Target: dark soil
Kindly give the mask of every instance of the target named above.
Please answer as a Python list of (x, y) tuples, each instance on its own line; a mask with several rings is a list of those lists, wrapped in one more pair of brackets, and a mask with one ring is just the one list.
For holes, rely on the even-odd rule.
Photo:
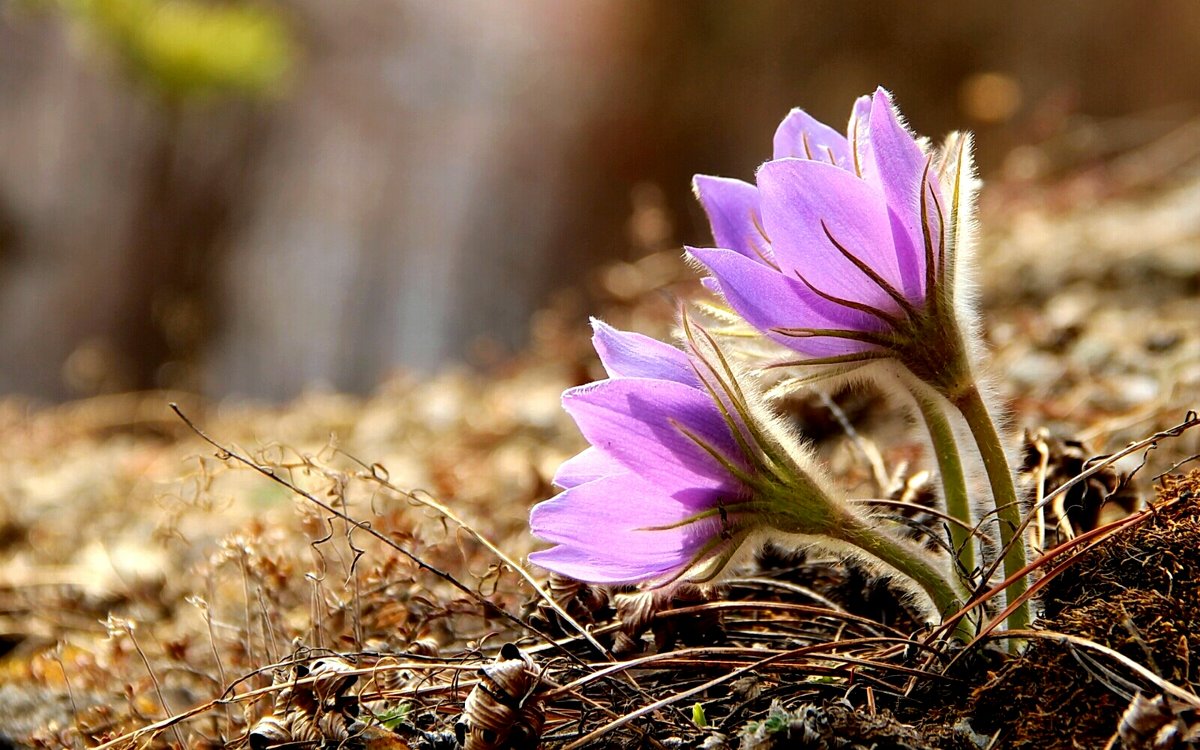
[[(1043, 602), (1044, 615), (1035, 626), (1040, 630), (1077, 636), (1116, 650), (1177, 687), (1193, 692), (1200, 686), (1200, 471), (1184, 477), (1163, 478), (1156, 511), (1135, 527), (1121, 531), (1089, 551), (1048, 585)], [(983, 676), (969, 693), (967, 702), (938, 717), (939, 724), (953, 723), (956, 717), (969, 717), (973, 731), (996, 739), (994, 747), (1039, 749), (1193, 747), (1196, 743), (1154, 745), (1150, 739), (1139, 745), (1134, 735), (1157, 733), (1164, 726), (1178, 724), (1183, 735), (1192, 717), (1180, 708), (1164, 712), (1151, 731), (1126, 729), (1126, 737), (1117, 737), (1122, 717), (1137, 692), (1151, 699), (1162, 691), (1113, 659), (1077, 645), (1035, 638), (1020, 658), (1009, 660)]]

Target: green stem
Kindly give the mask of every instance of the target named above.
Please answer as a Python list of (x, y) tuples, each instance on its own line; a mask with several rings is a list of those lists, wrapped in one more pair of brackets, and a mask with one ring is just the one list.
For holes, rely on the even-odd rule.
[[(930, 597), (943, 619), (959, 611), (964, 603), (963, 597), (946, 578), (915, 551), (846, 513), (831, 530), (831, 536), (859, 548), (890, 566), (917, 583)], [(954, 634), (965, 642), (970, 642), (973, 636), (966, 618), (959, 618)]]
[(975, 553), (972, 532), (974, 526), (963, 468), (952, 427), (936, 398), (919, 391), (917, 387), (910, 388), (929, 433), (941, 477), (944, 500), (948, 514), (962, 523), (950, 525), (951, 540), (961, 567), (970, 577), (975, 569)]
[[(1014, 538), (1022, 520), (1011, 471), (999, 435), (978, 389), (973, 383), (957, 394), (953, 401), (964, 417), (978, 446), (991, 487), (997, 515), (1002, 549), (1007, 549), (1004, 559), (1005, 578), (1013, 576), (1026, 565), (1023, 539)], [(1029, 625), (1029, 610), (1026, 602), (1009, 616), (1010, 629), (1023, 629)], [(1013, 601), (1026, 590), (1026, 580), (1018, 576), (1008, 588), (1008, 600)]]

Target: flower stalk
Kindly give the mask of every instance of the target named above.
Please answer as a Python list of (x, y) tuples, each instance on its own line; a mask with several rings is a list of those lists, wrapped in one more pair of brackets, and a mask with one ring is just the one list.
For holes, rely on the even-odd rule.
[(968, 577), (972, 576), (976, 566), (973, 532), (974, 526), (963, 467), (954, 433), (948, 418), (934, 397), (913, 388), (912, 394), (930, 437), (938, 465), (947, 513), (962, 523), (950, 525), (950, 537), (960, 568)]
[[(956, 613), (964, 603), (963, 595), (920, 554), (854, 518), (847, 518), (842, 520), (837, 533), (841, 540), (863, 550), (911, 578), (930, 596), (943, 619)], [(958, 620), (956, 635), (969, 643), (971, 637), (966, 618)]]
[[(1021, 525), (1021, 514), (1010, 467), (1003, 446), (985, 403), (977, 387), (972, 383), (955, 400), (955, 406), (961, 412), (969, 427), (978, 447), (992, 491), (999, 529), (1005, 577), (1013, 577), (1025, 567), (1026, 561), (1023, 539), (1017, 535)], [(1009, 616), (1009, 626), (1014, 629), (1022, 629), (1028, 626), (1030, 619), (1028, 604), (1023, 604)], [(1014, 601), (1027, 589), (1026, 579), (1017, 576), (1007, 590), (1008, 601)]]

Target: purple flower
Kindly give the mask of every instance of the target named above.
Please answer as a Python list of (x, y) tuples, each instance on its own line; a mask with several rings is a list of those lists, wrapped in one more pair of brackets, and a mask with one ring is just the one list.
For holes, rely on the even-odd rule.
[(920, 550), (890, 537), (831, 493), (809, 454), (762, 408), (750, 381), (742, 381), (709, 334), (691, 325), (685, 315), (682, 326), (689, 347), (683, 351), (638, 334), (618, 331), (595, 320), (593, 343), (610, 378), (565, 391), (562, 403), (592, 446), (561, 465), (554, 482), (565, 490), (556, 497), (536, 505), (531, 514), (532, 532), (557, 546), (530, 555), (530, 560), (544, 568), (585, 582), (666, 585), (679, 580), (706, 581), (718, 576), (749, 538), (764, 530), (786, 534), (801, 543), (874, 559), (901, 572), (927, 594), (939, 613), (955, 611), (959, 601), (953, 587)]
[(774, 135), (774, 158), (759, 168), (756, 185), (727, 178), (696, 176), (694, 187), (710, 219), (717, 249), (688, 248), (689, 254), (711, 272), (713, 284), (741, 317), (775, 341), (803, 355), (802, 364), (857, 364), (880, 358), (895, 358), (942, 393), (954, 389), (962, 378), (966, 359), (954, 312), (952, 266), (963, 149), (958, 149), (956, 167), (930, 155), (901, 122), (888, 94), (881, 89), (856, 101), (845, 137), (797, 109), (788, 115)]
[(708, 563), (727, 560), (749, 531), (739, 512), (752, 498), (753, 490), (745, 481), (752, 469), (733, 429), (740, 421), (706, 388), (705, 365), (693, 354), (635, 333), (622, 332), (595, 320), (593, 343), (610, 378), (565, 391), (562, 402), (592, 446), (562, 465), (554, 481), (566, 491), (532, 509), (531, 531), (558, 546), (530, 555), (532, 563), (582, 581), (601, 583), (667, 582)]

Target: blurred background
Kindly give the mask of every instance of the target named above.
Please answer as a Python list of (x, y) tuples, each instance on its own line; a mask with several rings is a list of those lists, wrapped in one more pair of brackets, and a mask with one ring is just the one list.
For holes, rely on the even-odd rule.
[(365, 393), (396, 368), (425, 371), (455, 363), (490, 365), (521, 349), (533, 314), (563, 289), (586, 294), (602, 264), (678, 253), (680, 244), (707, 242), (707, 226), (689, 191), (693, 172), (749, 177), (769, 153), (773, 127), (795, 105), (841, 128), (854, 96), (888, 86), (916, 131), (938, 138), (951, 129), (974, 129), (990, 200), (1019, 200), (1024, 186), (1086, 172), (1146, 143), (1174, 144), (1166, 158), (1196, 160), (1200, 106), (1200, 4), (1194, 0), (957, 2), (532, 0), (429, 2), (407, 0), (0, 0), (0, 391), (53, 401), (132, 389), (166, 388), (282, 401), (313, 385)]

